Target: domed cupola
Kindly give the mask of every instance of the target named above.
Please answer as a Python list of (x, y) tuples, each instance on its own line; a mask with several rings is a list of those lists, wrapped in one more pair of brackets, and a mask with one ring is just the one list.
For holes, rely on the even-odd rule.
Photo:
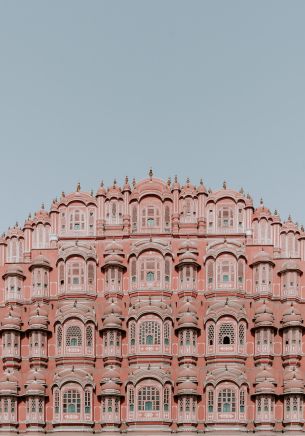
[(282, 320), (281, 319), (282, 327), (282, 328), (291, 327), (302, 327), (303, 329), (303, 318), (300, 311), (295, 306), (294, 302), (291, 302), (291, 303), (288, 307), (283, 313)]
[(254, 322), (255, 328), (265, 327), (269, 327), (274, 328), (274, 321), (275, 321), (272, 309), (267, 305), (265, 301), (264, 302), (259, 304), (255, 312), (254, 318)]
[(31, 329), (46, 330), (48, 329), (48, 322), (49, 324), (48, 318), (48, 314), (46, 310), (38, 304), (31, 310), (33, 311), (30, 312), (28, 324)]

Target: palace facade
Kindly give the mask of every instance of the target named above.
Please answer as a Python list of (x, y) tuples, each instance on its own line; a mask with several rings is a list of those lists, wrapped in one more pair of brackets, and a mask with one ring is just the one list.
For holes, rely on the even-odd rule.
[(305, 231), (290, 219), (283, 221), (261, 203), (256, 209), (249, 195), (229, 189), (225, 183), (219, 191), (207, 191), (202, 182), (196, 187), (188, 180), (181, 186), (177, 180), (164, 182), (150, 172), (147, 179), (129, 184), (128, 178), (121, 188), (116, 182), (106, 190), (102, 184), (96, 194), (82, 192), (79, 184), (75, 192), (54, 200), (49, 211), (43, 207), (23, 223), (10, 228), (0, 239), (0, 332), (2, 367), (0, 378), (0, 430), (5, 434), (73, 434), (114, 434), (132, 432), (139, 435), (221, 433), (257, 432), (262, 435), (290, 430), (294, 435), (304, 430), (304, 399)]

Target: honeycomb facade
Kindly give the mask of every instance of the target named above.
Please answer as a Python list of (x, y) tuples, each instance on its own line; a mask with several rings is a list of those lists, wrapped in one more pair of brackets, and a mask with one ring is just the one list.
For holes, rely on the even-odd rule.
[(181, 186), (177, 180), (164, 182), (150, 174), (147, 179), (129, 184), (128, 178), (121, 188), (116, 182), (106, 190), (102, 184), (96, 194), (82, 192), (79, 184), (75, 192), (53, 201), (49, 212), (43, 207), (25, 222), (23, 228), (16, 224), (0, 238), (1, 289), (0, 294), (2, 370), (0, 380), (0, 430), (5, 434), (62, 434), (117, 434), (121, 432), (152, 435), (178, 433), (196, 434), (205, 432), (238, 434), (247, 431), (265, 434), (290, 431), (294, 434), (303, 432), (304, 416), (304, 373), (305, 231), (289, 219), (284, 222), (261, 203), (256, 209), (249, 195), (229, 189), (226, 184), (218, 191), (206, 190), (202, 182), (196, 187), (188, 180)]

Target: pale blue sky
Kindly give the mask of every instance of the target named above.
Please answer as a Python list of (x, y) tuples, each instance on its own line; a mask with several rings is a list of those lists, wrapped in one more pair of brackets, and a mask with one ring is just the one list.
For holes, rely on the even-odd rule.
[(151, 165), (156, 176), (167, 178), (176, 174), (184, 181), (188, 175), (195, 184), (202, 176), (207, 187), (218, 188), (226, 178), (229, 186), (238, 189), (242, 186), (258, 201), (261, 196), (271, 209), (277, 208), (284, 219), (290, 212), (295, 220), (305, 224), (304, 188), (305, 182), (305, 1), (258, 0), (254, 1), (215, 0), (87, 1), (1, 0), (0, 5), (0, 88), (1, 201), (0, 232), (17, 221), (23, 222), (29, 212), (38, 209), (43, 200), (47, 205), (63, 190), (68, 192), (74, 189), (79, 179), (85, 190), (96, 189), (101, 179), (110, 184), (115, 176), (121, 183), (126, 175), (143, 179)]

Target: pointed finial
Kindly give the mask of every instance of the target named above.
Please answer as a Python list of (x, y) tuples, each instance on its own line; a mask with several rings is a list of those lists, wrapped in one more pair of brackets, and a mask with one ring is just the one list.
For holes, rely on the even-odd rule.
[(167, 184), (169, 187), (171, 184), (171, 177), (168, 177)]
[(204, 186), (203, 185), (203, 180), (204, 179), (200, 178), (200, 185)]
[(63, 190), (62, 192), (62, 196), (64, 199), (65, 195), (65, 192)]
[(128, 176), (125, 176), (125, 184), (129, 184), (128, 183), (129, 179), (128, 181)]
[(150, 168), (149, 173), (148, 174), (150, 179), (152, 179), (153, 175), (153, 171), (151, 167)]
[(187, 185), (191, 184), (190, 183), (190, 179), (191, 178), (187, 177), (186, 182)]
[(240, 191), (240, 194), (244, 195), (244, 191), (243, 187), (241, 187), (239, 193)]
[(291, 215), (289, 213), (288, 220), (290, 223), (292, 220)]
[(18, 221), (16, 221), (15, 227), (18, 227), (19, 225)]
[(223, 189), (227, 189), (227, 184), (225, 180), (224, 179), (223, 185)]
[(42, 210), (46, 209), (45, 208), (44, 202), (42, 202), (41, 207)]
[(305, 226), (301, 225), (301, 231), (304, 232), (304, 227)]
[(135, 189), (136, 183), (136, 181), (134, 177), (132, 183), (132, 184)]
[(31, 219), (31, 211), (28, 216), (28, 219)]
[(277, 208), (276, 210), (275, 208), (274, 215), (276, 215), (277, 217), (278, 213)]
[(116, 177), (115, 179), (114, 177), (113, 186), (115, 187), (117, 183)]
[(94, 192), (92, 188), (90, 194), (91, 192), (91, 196), (95, 195), (94, 194)]
[(80, 192), (81, 188), (80, 182), (77, 183), (76, 192)]
[(100, 187), (103, 187), (104, 185), (103, 179), (102, 181), (101, 179)]

